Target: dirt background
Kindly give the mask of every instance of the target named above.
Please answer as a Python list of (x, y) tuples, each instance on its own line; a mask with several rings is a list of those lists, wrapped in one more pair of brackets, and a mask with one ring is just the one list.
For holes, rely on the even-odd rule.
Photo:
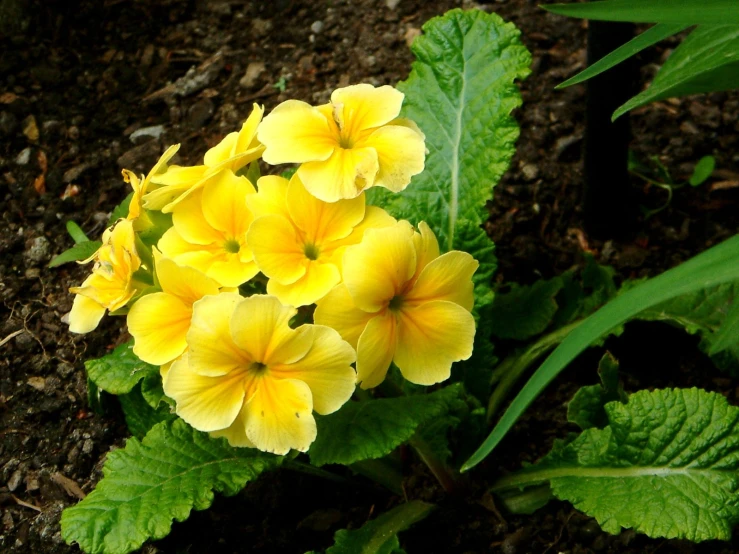
[[(354, 83), (393, 84), (407, 76), (412, 59), (408, 45), (427, 19), (468, 3), (443, 0), (360, 0), (251, 2), (234, 0), (60, 0), (48, 1), (0, 0), (0, 445), (0, 551), (11, 553), (64, 553), (80, 551), (63, 543), (58, 529), (61, 510), (95, 487), (107, 451), (123, 445), (128, 431), (116, 409), (101, 417), (88, 408), (83, 360), (102, 355), (128, 338), (122, 320), (107, 317), (97, 331), (83, 337), (70, 334), (62, 319), (73, 303), (68, 288), (81, 282), (89, 269), (72, 264), (48, 270), (49, 259), (72, 245), (63, 225), (73, 219), (92, 237), (100, 236), (112, 208), (128, 194), (120, 168), (146, 172), (168, 144), (182, 142), (179, 162), (193, 164), (228, 132), (236, 130), (256, 101), (270, 109), (288, 97), (323, 104), (334, 88)], [(657, 274), (735, 233), (739, 195), (739, 94), (722, 93), (657, 103), (633, 113), (633, 148), (639, 156), (658, 155), (676, 178), (686, 178), (701, 155), (714, 154), (718, 168), (705, 186), (677, 191), (670, 208), (640, 224), (625, 240), (593, 239), (582, 227), (581, 197), (584, 87), (555, 91), (554, 86), (584, 67), (586, 25), (546, 13), (531, 0), (500, 0), (479, 6), (517, 24), (534, 58), (533, 73), (522, 85), (524, 104), (517, 114), (522, 130), (517, 156), (495, 195), (488, 227), (499, 257), (498, 281), (528, 282), (553, 275), (582, 263), (584, 251), (593, 252), (600, 263), (613, 265), (623, 278)], [(596, 522), (558, 501), (529, 517), (498, 516), (484, 488), (502, 470), (512, 470), (546, 452), (553, 439), (567, 433), (564, 404), (580, 385), (594, 382), (598, 351), (588, 352), (553, 384), (498, 449), (498, 456), (476, 469), (462, 494), (445, 497), (423, 466), (407, 454), (405, 487), (410, 497), (439, 502), (438, 511), (401, 537), (406, 551), (413, 553), (638, 552), (737, 552), (736, 544), (651, 540), (627, 531), (616, 538), (601, 532)], [(218, 498), (211, 510), (194, 514), (186, 524), (175, 524), (171, 537), (143, 548), (146, 553), (254, 552), (259, 553), (300, 553), (329, 546), (335, 530), (358, 526), (402, 500), (360, 481), (356, 489), (285, 471), (264, 477), (235, 498)], [(658, 324), (631, 325), (624, 336), (607, 344), (622, 362), (627, 388), (698, 385), (724, 394), (739, 404), (737, 384), (714, 368), (680, 332)], [(645, 83), (677, 42), (668, 40), (640, 58)], [(654, 208), (663, 200), (663, 193), (634, 178), (635, 201)]]

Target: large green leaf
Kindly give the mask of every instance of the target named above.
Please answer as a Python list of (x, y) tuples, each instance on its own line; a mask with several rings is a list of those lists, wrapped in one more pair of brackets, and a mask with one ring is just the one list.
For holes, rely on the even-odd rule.
[(607, 0), (594, 2), (565, 4), (549, 4), (542, 7), (554, 13), (574, 17), (598, 20), (655, 23), (679, 23), (688, 25), (703, 24), (712, 24), (719, 25), (731, 23), (739, 23), (739, 11), (735, 0)]
[(478, 226), (488, 218), (485, 203), (491, 198), (493, 188), (508, 167), (515, 151), (514, 145), (519, 133), (518, 125), (510, 113), (522, 103), (520, 93), (514, 81), (530, 74), (531, 56), (519, 39), (520, 33), (512, 23), (504, 23), (499, 16), (478, 10), (464, 11), (456, 8), (423, 24), (423, 34), (416, 39), (411, 48), (417, 59), (407, 80), (397, 86), (406, 95), (401, 115), (414, 120), (425, 134), (428, 153), (425, 169), (402, 194), (393, 194), (383, 189), (371, 189), (369, 202), (382, 206), (395, 216), (416, 223), (424, 219), (437, 234), (443, 251), (463, 247), (456, 240), (459, 225)]
[(429, 394), (382, 399), (372, 399), (360, 402), (349, 402), (333, 414), (316, 418), (318, 430), (316, 439), (309, 451), (311, 463), (317, 466), (334, 463), (348, 465), (362, 460), (379, 458), (386, 455), (413, 436), (420, 425), (445, 415), (463, 393), (463, 388), (459, 383)]
[[(630, 110), (654, 101), (670, 97), (709, 92), (729, 90), (739, 87), (739, 25), (700, 25), (690, 34), (670, 56), (654, 79), (650, 87), (621, 106), (613, 114), (614, 119)], [(734, 1), (734, 14), (739, 15), (739, 6)]]
[(589, 67), (573, 77), (558, 85), (554, 88), (560, 89), (583, 82), (617, 65), (647, 48), (666, 38), (674, 35), (685, 29), (689, 25), (681, 24), (665, 24), (661, 23), (654, 26), (589, 66)]
[(159, 405), (155, 408), (151, 406), (143, 395), (143, 382), (138, 384), (128, 393), (120, 395), (118, 397), (130, 433), (137, 438), (141, 439), (157, 424), (163, 421), (169, 421), (173, 420), (177, 417), (170, 408), (168, 404)]
[(574, 328), (538, 369), (515, 398), (483, 444), (463, 466), (461, 470), (468, 470), (484, 459), (502, 439), (525, 410), (551, 381), (576, 357), (590, 345), (613, 329), (631, 319), (640, 312), (673, 298), (699, 290), (739, 279), (739, 235), (715, 246), (677, 267), (667, 271), (658, 277), (645, 281), (615, 298)]
[(110, 353), (100, 358), (86, 361), (85, 366), (89, 378), (104, 391), (114, 394), (124, 394), (130, 392), (136, 384), (147, 375), (154, 374), (158, 375), (160, 371), (157, 367), (142, 361), (133, 353), (132, 343), (128, 342), (118, 346)]
[(228, 495), (235, 494), (264, 471), (276, 467), (282, 458), (263, 454), (254, 449), (230, 447), (224, 439), (212, 439), (207, 434), (195, 431), (180, 419), (156, 425), (140, 443), (135, 437), (128, 440), (125, 448), (110, 453), (103, 469), (104, 476), (93, 492), (77, 505), (66, 509), (62, 515), (62, 536), (67, 543), (77, 542), (82, 550), (88, 554), (125, 554), (139, 548), (146, 540), (163, 538), (171, 531), (172, 520), (185, 521), (192, 509), (203, 510), (211, 505), (215, 491)]
[(723, 396), (694, 388), (648, 391), (640, 391), (630, 396), (627, 403), (610, 402), (605, 407), (609, 425), (603, 429), (589, 428), (571, 442), (557, 445), (550, 454), (534, 466), (500, 480), (493, 488), (514, 488), (548, 481), (555, 496), (571, 502), (579, 509), (596, 518), (605, 531), (616, 534), (623, 528), (632, 528), (653, 537), (682, 538), (697, 541), (730, 538), (732, 527), (739, 522), (739, 408), (729, 405)]
[(556, 298), (563, 286), (563, 279), (558, 277), (550, 280), (540, 280), (529, 286), (523, 286), (513, 285), (509, 293), (496, 294), (492, 309), (492, 331), (495, 337), (507, 339), (525, 340), (541, 333), (550, 325), (559, 308)]

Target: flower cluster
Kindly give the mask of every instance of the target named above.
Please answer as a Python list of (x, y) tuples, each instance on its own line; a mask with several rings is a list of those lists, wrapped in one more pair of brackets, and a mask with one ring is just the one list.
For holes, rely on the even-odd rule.
[[(334, 91), (329, 104), (316, 107), (292, 100), (282, 103), (263, 119), (263, 108), (256, 105), (239, 132), (231, 133), (205, 154), (202, 166), (169, 165), (180, 145), (170, 147), (145, 178), (124, 169), (123, 178), (133, 187), (127, 216), (105, 232), (90, 276), (72, 292), (76, 294), (69, 318), (71, 331), (84, 334), (95, 328), (106, 310), (127, 316), (128, 328), (134, 339), (134, 353), (146, 362), (160, 366), (165, 393), (175, 401), (177, 414), (197, 429), (225, 437), (232, 444), (285, 455), (291, 449), (306, 451), (317, 434), (313, 412), (329, 415), (351, 398), (357, 384), (366, 389), (380, 385), (393, 362), (408, 381), (426, 386), (448, 379), (452, 363), (470, 357), (474, 333), (472, 276), (478, 264), (469, 254), (457, 251), (441, 254), (434, 232), (422, 221), (415, 230), (408, 221), (398, 221), (379, 207), (366, 205), (365, 190), (376, 185), (401, 192), (424, 167), (424, 136), (413, 122), (398, 118), (404, 95), (389, 86), (356, 85)], [(290, 180), (273, 174), (250, 180), (260, 159), (269, 164), (300, 163)]]

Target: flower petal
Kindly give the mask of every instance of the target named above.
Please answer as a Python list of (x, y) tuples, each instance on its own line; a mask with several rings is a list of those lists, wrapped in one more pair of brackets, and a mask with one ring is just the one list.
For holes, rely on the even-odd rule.
[(269, 215), (256, 219), (252, 224), (247, 234), (247, 242), (253, 253), (256, 263), (261, 271), (271, 279), (285, 285), (293, 283), (305, 275), (307, 265), (309, 261), (304, 252), (304, 245), (294, 226), (284, 217), (277, 215)]
[(435, 235), (428, 225), (422, 220), (418, 225), (418, 232), (414, 234), (414, 246), (416, 250), (417, 258), (417, 265), (415, 277), (416, 278), (429, 262), (439, 257), (440, 253), (438, 241)]
[(225, 241), (223, 233), (211, 226), (208, 222), (203, 213), (202, 202), (202, 194), (199, 190), (197, 193), (189, 196), (177, 205), (173, 212), (173, 226), (185, 241), (192, 244), (203, 245), (208, 245), (214, 243), (220, 243)]
[(361, 131), (385, 125), (398, 116), (404, 97), (403, 93), (392, 87), (387, 85), (376, 88), (368, 84), (358, 84), (334, 90), (331, 96), (331, 103), (339, 115), (338, 119), (342, 128), (342, 132), (354, 136), (358, 135)]
[(379, 164), (379, 170), (373, 185), (384, 187), (394, 192), (399, 192), (405, 189), (410, 182), (412, 176), (421, 173), (424, 168), (426, 147), (423, 136), (407, 126), (389, 125), (376, 130), (362, 141), (357, 143), (355, 147), (370, 147), (376, 150)]
[(230, 293), (223, 293), (216, 296), (206, 296), (193, 304), (193, 312), (190, 329), (187, 334), (187, 342), (189, 349), (189, 366), (192, 371), (204, 376), (222, 376), (239, 369), (247, 367), (253, 360), (235, 344), (231, 336), (230, 322), (236, 306), (243, 300), (238, 294)]
[[(254, 103), (252, 112), (244, 122), (240, 131), (230, 133), (217, 145), (207, 151), (204, 157), (204, 162), (206, 166), (213, 167), (227, 161), (238, 154), (244, 153), (251, 148), (258, 146), (258, 144), (253, 144), (257, 128), (262, 118), (263, 112), (263, 108)], [(252, 160), (245, 161), (239, 158), (238, 162), (229, 167), (233, 172), (237, 171)]]
[(263, 158), (268, 164), (275, 165), (286, 163), (300, 163), (318, 160), (326, 160), (338, 145), (337, 140), (332, 135), (326, 118), (320, 111), (304, 102), (295, 100), (287, 100), (276, 107), (262, 122), (258, 131), (258, 139), (266, 148), (263, 154)]
[(69, 328), (71, 332), (79, 334), (85, 334), (95, 329), (104, 315), (106, 308), (94, 300), (86, 296), (77, 293), (74, 298), (73, 305), (69, 315)]
[(281, 215), (289, 219), (289, 214), (286, 202), (288, 184), (288, 180), (279, 176), (269, 175), (258, 178), (257, 187), (258, 191), (256, 195), (248, 195), (246, 199), (247, 204), (255, 219), (267, 215)]
[(412, 289), (404, 298), (407, 303), (411, 305), (437, 300), (454, 302), (469, 311), (473, 308), (474, 298), (472, 276), (480, 265), (469, 253), (458, 251), (450, 251), (431, 261), (420, 273)]
[(135, 340), (133, 350), (135, 354), (145, 362), (156, 365), (162, 365), (173, 360), (183, 353), (187, 347), (186, 338), (192, 314), (192, 305), (185, 303), (175, 296), (162, 292), (145, 295), (134, 303), (127, 316), (128, 330)]
[(225, 287), (237, 287), (253, 278), (259, 271), (257, 264), (252, 261), (252, 256), (245, 244), (243, 244), (239, 253), (228, 253), (222, 251), (216, 254), (211, 255), (206, 273), (221, 285)]
[(191, 306), (194, 302), (207, 295), (218, 295), (219, 284), (196, 269), (189, 267), (180, 266), (171, 259), (165, 257), (154, 247), (153, 252), (156, 264), (157, 278), (163, 291), (178, 298), (184, 303)]
[(385, 307), (393, 297), (401, 293), (404, 286), (413, 275), (416, 267), (416, 253), (413, 243), (413, 229), (407, 221), (402, 221), (390, 227), (368, 230), (360, 244), (347, 248), (343, 258), (343, 280), (357, 307), (368, 312), (376, 312)]
[(220, 231), (229, 237), (239, 237), (244, 236), (252, 221), (252, 215), (246, 203), (246, 196), (257, 192), (246, 177), (238, 177), (230, 170), (223, 170), (214, 178), (209, 180), (203, 188), (202, 199), (202, 210), (204, 218), (211, 227)]
[(324, 264), (310, 260), (306, 266), (306, 273), (294, 283), (283, 285), (271, 278), (267, 285), (268, 294), (276, 296), (283, 304), (297, 307), (312, 304), (324, 296), (341, 281), (341, 276), (336, 266), (332, 264)]
[(188, 363), (188, 354), (171, 365), (164, 386), (164, 393), (176, 401), (176, 413), (189, 424), (200, 431), (213, 431), (227, 428), (233, 423), (243, 406), (245, 391), (242, 382), (244, 378), (243, 371), (216, 377), (203, 376), (191, 369)]
[(301, 381), (290, 379), (274, 379), (267, 376), (260, 380), (257, 391), (247, 404), (246, 433), (249, 440), (260, 450), (280, 455), (287, 454), (292, 448), (305, 453), (316, 436), (316, 424), (312, 412), (313, 405), (311, 392), (307, 384)]
[(267, 365), (292, 363), (304, 357), (310, 349), (313, 339), (310, 325), (293, 329), (289, 327), (290, 320), (298, 312), (293, 308), (282, 305), (276, 297), (267, 295), (255, 295), (241, 300), (234, 310), (230, 324), (233, 341), (256, 361)]
[(143, 199), (144, 207), (151, 210), (160, 210), (166, 213), (171, 212), (174, 203), (181, 197), (202, 186), (208, 167), (203, 165), (191, 167), (170, 166), (166, 172), (161, 174), (152, 176), (151, 182), (162, 186), (148, 192)]
[(475, 322), (470, 312), (457, 304), (446, 301), (433, 301), (411, 308), (400, 310), (398, 325), (398, 338), (394, 361), (406, 379), (419, 385), (431, 385), (447, 379), (450, 375), (452, 362), (467, 359), (471, 356), (475, 331)]
[(334, 329), (356, 350), (359, 338), (368, 323), (376, 314), (366, 312), (357, 308), (345, 285), (341, 284), (332, 289), (328, 294), (317, 302), (317, 307), (314, 313), (314, 322), (319, 325), (324, 325)]
[(374, 148), (354, 148), (350, 149), (336, 148), (326, 161), (315, 161), (303, 163), (299, 168), (297, 173), (308, 191), (317, 198), (326, 202), (335, 202), (339, 200), (356, 198), (367, 188), (373, 186), (379, 169), (378, 155)]
[(248, 405), (245, 403), (242, 409), (232, 424), (228, 428), (211, 432), (211, 436), (215, 438), (225, 437), (229, 444), (234, 447), (246, 447), (255, 448), (255, 445), (250, 441), (246, 435), (246, 420), (248, 416)]
[(323, 415), (335, 412), (350, 398), (356, 388), (356, 374), (351, 365), (357, 358), (353, 348), (339, 336), (336, 331), (324, 326), (313, 326), (314, 332), (314, 342), (308, 354), (300, 360), (290, 365), (279, 366), (271, 369), (270, 374), (276, 378), (287, 379), (291, 378), (299, 380), (307, 384), (311, 390), (314, 410)]
[(359, 339), (357, 349), (357, 379), (362, 389), (377, 387), (384, 380), (395, 353), (397, 340), (396, 319), (390, 311), (372, 318), (366, 326)]

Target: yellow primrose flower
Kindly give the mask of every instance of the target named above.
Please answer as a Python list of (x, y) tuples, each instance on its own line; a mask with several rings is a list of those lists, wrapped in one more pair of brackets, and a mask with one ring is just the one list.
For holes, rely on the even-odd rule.
[(78, 287), (70, 288), (70, 292), (76, 294), (69, 317), (70, 331), (82, 334), (95, 330), (106, 310), (114, 311), (126, 305), (143, 286), (134, 280), (133, 275), (140, 267), (141, 262), (136, 250), (132, 220), (120, 220), (114, 227), (105, 231), (103, 235), (103, 244), (92, 258), (95, 262), (91, 275)]
[(207, 296), (194, 303), (191, 327), (187, 335), (188, 351), (168, 369), (164, 383), (165, 393), (176, 401), (176, 413), (196, 429), (227, 438), (231, 445), (252, 447), (284, 456), (290, 449), (306, 451), (316, 437), (316, 424), (312, 412), (327, 414), (338, 410), (351, 396), (355, 388), (356, 376), (350, 364), (356, 359), (353, 349), (331, 328), (307, 324), (292, 330), (288, 324), (297, 310), (282, 305), (274, 296), (260, 295), (244, 298), (232, 293), (223, 293), (217, 296)]
[(394, 224), (395, 220), (382, 209), (365, 205), (365, 195), (349, 200), (327, 203), (317, 199), (307, 192), (298, 176), (294, 175), (290, 181), (277, 177), (263, 183), (264, 177), (258, 182), (259, 192), (246, 198), (249, 205), (262, 215), (253, 222), (247, 234), (247, 242), (253, 252), (257, 266), (268, 277), (267, 292), (277, 297), (283, 304), (297, 306), (309, 305), (321, 298), (341, 281), (341, 257), (346, 246), (359, 243), (366, 229)]
[(168, 213), (172, 212), (177, 204), (202, 187), (212, 179), (216, 179), (221, 171), (226, 170), (236, 172), (261, 156), (264, 148), (256, 138), (256, 132), (263, 115), (263, 108), (254, 103), (252, 112), (245, 121), (240, 131), (230, 133), (217, 145), (206, 152), (203, 165), (193, 166), (170, 166), (165, 173), (153, 176), (151, 182), (161, 186), (144, 195), (144, 207)]
[(405, 378), (416, 384), (429, 385), (448, 379), (453, 362), (470, 358), (476, 325), (470, 311), (473, 305), (473, 285), (471, 277), (479, 265), (468, 253), (453, 250), (440, 256), (437, 238), (424, 222), (419, 225), (420, 233), (414, 231), (409, 222), (401, 221), (391, 227), (368, 230), (360, 244), (347, 248), (343, 260), (343, 282), (317, 303), (314, 319), (316, 323), (334, 328), (357, 349), (357, 379), (365, 389), (377, 386), (384, 380), (391, 362), (395, 362)]
[(173, 226), (167, 230), (159, 241), (158, 247), (165, 257), (170, 258), (180, 265), (194, 267), (223, 286), (237, 287), (250, 279), (260, 271), (254, 261), (252, 252), (246, 244), (246, 233), (253, 219), (245, 198), (257, 192), (246, 177), (238, 177), (229, 169), (225, 169), (208, 181), (202, 189), (190, 195), (176, 206), (173, 213)]
[(133, 193), (129, 207), (127, 219), (134, 221), (134, 230), (139, 231), (147, 228), (151, 226), (151, 222), (143, 210), (142, 201), (143, 196), (147, 193), (153, 177), (166, 171), (167, 164), (172, 157), (176, 154), (181, 145), (177, 144), (168, 148), (163, 154), (148, 174), (144, 178), (140, 179), (132, 171), (125, 169), (121, 170), (125, 182), (131, 184)]
[(219, 293), (219, 283), (193, 268), (179, 266), (172, 260), (164, 257), (154, 248), (156, 274), (162, 291), (146, 295), (136, 301), (130, 309), (127, 318), (129, 332), (135, 339), (133, 350), (136, 355), (145, 362), (156, 365), (164, 365), (180, 356), (186, 350), (186, 334), (189, 329), (193, 303), (207, 295), (215, 295)]
[(405, 95), (390, 86), (375, 88), (367, 83), (334, 90), (329, 104), (313, 107), (302, 101), (289, 100), (279, 105), (265, 118), (258, 130), (258, 138), (266, 148), (262, 157), (269, 164), (302, 163), (297, 172), (309, 193), (326, 202), (354, 198), (371, 186), (382, 186), (396, 193), (406, 188), (412, 177), (424, 169), (425, 149), (424, 136), (413, 122), (397, 119)]

